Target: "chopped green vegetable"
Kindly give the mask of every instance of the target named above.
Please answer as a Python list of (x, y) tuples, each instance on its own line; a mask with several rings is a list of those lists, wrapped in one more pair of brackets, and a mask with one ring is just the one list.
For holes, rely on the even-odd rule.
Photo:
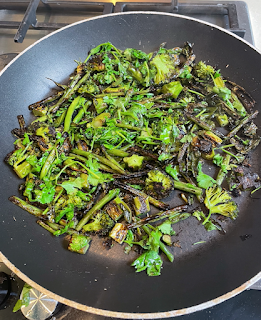
[(79, 234), (73, 234), (71, 237), (70, 242), (68, 248), (71, 251), (82, 254), (85, 254), (87, 251), (88, 250), (91, 239), (92, 238)]
[(219, 214), (234, 219), (237, 217), (238, 209), (236, 203), (233, 201), (231, 197), (227, 191), (218, 186), (210, 186), (206, 191), (206, 196), (204, 202), (206, 206), (209, 210), (209, 214), (207, 218), (204, 220), (203, 224), (205, 224), (209, 219), (212, 213), (213, 214)]
[(124, 157), (123, 160), (128, 166), (130, 168), (135, 171), (141, 169), (143, 162), (144, 158), (143, 156), (139, 156), (139, 155), (134, 154), (130, 157)]
[(13, 312), (16, 312), (21, 309), (22, 305), (23, 306), (27, 307), (29, 305), (30, 301), (30, 291), (32, 288), (31, 286), (26, 283), (24, 285), (21, 294), (21, 298), (23, 299), (18, 299), (18, 300), (13, 308)]
[(158, 199), (164, 198), (167, 197), (174, 188), (174, 185), (172, 179), (168, 176), (162, 172), (158, 170), (150, 170), (152, 171), (148, 172), (148, 177), (146, 178), (145, 185), (145, 190), (149, 195), (153, 196)]
[[(105, 243), (108, 247), (125, 242), (125, 252), (132, 250), (137, 253), (136, 245), (142, 250), (141, 255), (132, 263), (137, 272), (146, 271), (149, 276), (160, 275), (163, 263), (161, 252), (172, 263), (174, 259), (172, 252), (174, 230), (173, 225), (193, 216), (201, 222), (207, 231), (224, 231), (222, 221), (215, 221), (212, 215), (220, 214), (235, 220), (238, 209), (226, 188), (237, 197), (246, 189), (255, 188), (253, 192), (260, 188), (260, 177), (251, 171), (250, 154), (259, 144), (258, 128), (254, 121), (258, 114), (254, 109), (255, 102), (243, 88), (229, 80), (224, 80), (220, 71), (202, 61), (194, 63), (195, 55), (191, 44), (187, 42), (184, 46), (168, 49), (162, 44), (156, 51), (148, 53), (132, 48), (120, 50), (108, 41), (92, 49), (83, 63), (78, 62), (74, 73), (66, 85), (53, 82), (61, 88), (59, 92), (28, 107), (37, 118), (30, 124), (26, 124), (23, 116), (18, 116), (19, 127), (12, 131), (16, 137), (13, 150), (4, 159), (24, 181), (19, 188), (25, 200), (12, 196), (10, 201), (38, 218), (36, 223), (53, 235), (70, 240), (68, 249), (83, 255), (88, 249), (91, 239), (97, 234), (102, 237), (108, 237)], [(186, 204), (172, 208), (170, 199), (163, 200), (171, 195)]]
[(201, 188), (207, 189), (217, 182), (212, 178), (212, 177), (204, 173), (203, 174), (202, 168), (202, 164), (200, 161), (198, 164), (198, 173), (197, 178), (198, 186)]
[(110, 217), (109, 215), (103, 212), (98, 212), (93, 218), (92, 216), (92, 221), (83, 226), (83, 230), (87, 232), (97, 232), (107, 234), (113, 227), (115, 223), (114, 222)]

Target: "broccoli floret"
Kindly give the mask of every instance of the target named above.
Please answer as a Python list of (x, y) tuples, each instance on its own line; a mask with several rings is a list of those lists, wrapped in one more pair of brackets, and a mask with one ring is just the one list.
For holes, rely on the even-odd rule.
[(134, 171), (139, 170), (142, 166), (144, 158), (143, 156), (139, 156), (139, 155), (134, 154), (130, 157), (124, 157), (123, 160), (128, 166), (130, 168), (134, 170)]
[(99, 93), (100, 91), (99, 87), (92, 81), (88, 80), (90, 81), (86, 81), (85, 84), (78, 89), (78, 92), (81, 93), (94, 94), (92, 95)]
[(215, 71), (213, 67), (204, 63), (205, 62), (201, 61), (194, 67), (194, 72), (197, 77), (205, 80), (210, 79), (208, 78), (212, 77), (210, 76), (215, 74)]
[(79, 209), (83, 209), (86, 205), (86, 201), (76, 194), (76, 195), (69, 196), (67, 201), (67, 205), (73, 204), (71, 205), (73, 205), (77, 208)]
[(216, 185), (212, 187), (209, 187), (206, 191), (206, 196), (204, 202), (204, 203), (209, 210), (209, 214), (208, 216), (203, 223), (204, 225), (209, 219), (211, 214), (220, 214), (224, 216), (229, 217), (234, 220), (237, 217), (238, 209), (236, 204), (232, 199), (230, 195), (227, 191)]
[(21, 148), (16, 150), (15, 150), (9, 153), (5, 158), (5, 160), (9, 165), (14, 166), (16, 162), (18, 162), (20, 160), (21, 156), (23, 150)]
[(148, 176), (145, 181), (145, 190), (147, 194), (156, 198), (157, 199), (161, 199), (167, 197), (174, 188), (174, 184), (172, 178), (160, 171), (155, 169), (148, 172)]
[(83, 226), (84, 231), (89, 232), (93, 232), (98, 233), (104, 235), (108, 233), (113, 227), (115, 223), (110, 217), (107, 213), (103, 212), (99, 212), (93, 217), (93, 221)]
[(158, 54), (150, 61), (150, 65), (154, 66), (156, 69), (156, 73), (154, 77), (154, 83), (157, 84), (165, 83), (166, 82), (172, 78), (177, 74), (177, 70), (176, 67), (178, 59), (177, 59), (176, 55), (170, 55), (166, 53), (161, 53), (163, 54)]

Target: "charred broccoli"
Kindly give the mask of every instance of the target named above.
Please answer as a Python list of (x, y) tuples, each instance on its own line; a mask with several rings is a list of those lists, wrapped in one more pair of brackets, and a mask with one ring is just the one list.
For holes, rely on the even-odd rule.
[(174, 188), (174, 184), (173, 181), (170, 176), (168, 176), (162, 172), (158, 170), (155, 169), (148, 172), (148, 176), (145, 181), (145, 192), (151, 196), (155, 197), (157, 199), (161, 199), (167, 197)]
[(177, 71), (175, 66), (177, 63), (176, 55), (172, 56), (166, 53), (161, 53), (163, 54), (158, 54), (150, 61), (150, 65), (154, 66), (156, 69), (156, 73), (154, 77), (154, 83), (157, 84), (165, 83), (166, 82), (172, 78), (177, 74)]
[(237, 205), (236, 204), (232, 199), (228, 192), (220, 187), (216, 185), (215, 186), (209, 187), (206, 191), (206, 196), (204, 202), (204, 203), (209, 210), (209, 214), (208, 216), (203, 223), (204, 224), (208, 221), (212, 213), (213, 214), (220, 214), (224, 216), (229, 217), (232, 219), (236, 219), (238, 211)]
[(113, 227), (115, 223), (114, 222), (107, 213), (103, 212), (99, 212), (93, 217), (93, 221), (83, 226), (84, 231), (89, 232), (93, 232), (101, 234), (107, 234)]
[(215, 71), (213, 67), (204, 63), (205, 62), (201, 61), (194, 67), (194, 72), (197, 77), (204, 80), (208, 79), (213, 75), (215, 74)]

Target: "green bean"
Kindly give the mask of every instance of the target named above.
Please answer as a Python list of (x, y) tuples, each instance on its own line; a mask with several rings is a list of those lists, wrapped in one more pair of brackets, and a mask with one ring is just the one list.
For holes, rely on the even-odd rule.
[(200, 196), (202, 195), (202, 189), (198, 187), (192, 185), (192, 184), (179, 181), (174, 180), (174, 188), (179, 190), (194, 194)]
[(75, 77), (68, 88), (65, 90), (63, 95), (56, 104), (51, 107), (50, 106), (49, 112), (55, 113), (59, 108), (63, 102), (67, 100), (78, 90), (82, 83), (84, 83), (90, 76), (90, 71), (88, 71), (80, 80), (81, 75), (80, 73), (75, 76)]
[(34, 206), (19, 198), (15, 196), (11, 196), (10, 198), (9, 196), (9, 200), (16, 205), (25, 210), (31, 214), (37, 216), (41, 216), (43, 215), (43, 211), (40, 209)]
[(107, 159), (113, 163), (120, 168), (120, 169), (124, 171), (124, 169), (113, 157), (109, 155), (105, 147), (103, 146), (101, 146), (101, 148)]
[(128, 229), (137, 228), (152, 222), (155, 222), (164, 219), (169, 218), (173, 218), (171, 219), (177, 218), (177, 219), (181, 216), (181, 212), (187, 209), (187, 205), (183, 205), (181, 206), (175, 207), (169, 210), (163, 211), (161, 211), (154, 215), (151, 215), (149, 216), (136, 221), (128, 225), (127, 226)]
[(55, 120), (54, 125), (55, 128), (60, 126), (63, 122), (65, 118), (67, 111), (66, 109), (59, 117)]
[(32, 124), (38, 122), (45, 122), (48, 118), (45, 114), (44, 116), (38, 117), (36, 120), (32, 121)]
[(120, 123), (116, 123), (115, 126), (117, 127), (124, 128), (135, 131), (141, 131), (144, 129), (137, 127), (136, 127), (126, 124)]
[(41, 180), (47, 175), (51, 165), (53, 162), (56, 156), (56, 147), (53, 147), (53, 148), (49, 154), (41, 170), (40, 174), (40, 178)]
[(73, 149), (72, 152), (73, 153), (84, 156), (84, 157), (88, 158), (89, 156), (93, 156), (93, 157), (98, 159), (99, 161), (108, 166), (112, 169), (122, 174), (126, 173), (116, 165), (109, 160), (99, 155), (92, 153), (88, 151), (85, 151), (77, 149)]
[(193, 122), (197, 124), (197, 125), (206, 130), (211, 131), (214, 129), (214, 125), (210, 125), (202, 120), (188, 113), (186, 113), (187, 118)]
[(128, 157), (130, 154), (127, 152), (121, 149), (111, 149), (107, 150), (107, 153), (111, 155), (113, 155), (117, 157)]
[(78, 113), (73, 120), (73, 123), (78, 124), (81, 120), (85, 113), (87, 109), (92, 103), (92, 101), (87, 101), (84, 105), (79, 111)]
[(45, 229), (51, 233), (54, 234), (54, 232), (57, 230), (55, 230), (51, 227), (43, 222), (42, 220), (38, 220), (37, 223)]
[(114, 184), (119, 187), (125, 190), (130, 192), (131, 193), (144, 198), (148, 198), (149, 202), (155, 206), (156, 207), (160, 209), (169, 209), (169, 205), (146, 194), (145, 193), (130, 186), (117, 181), (115, 181)]
[(79, 103), (82, 98), (81, 96), (77, 96), (72, 102), (67, 111), (66, 116), (64, 122), (64, 132), (68, 132), (69, 131), (72, 119), (72, 116), (75, 110), (75, 109)]
[(84, 217), (80, 220), (75, 229), (79, 232), (82, 228), (89, 220), (94, 214), (96, 211), (101, 209), (104, 205), (110, 201), (119, 194), (120, 189), (115, 189), (111, 190), (98, 202), (86, 213)]
[[(219, 185), (220, 186), (223, 182), (225, 178), (226, 174), (226, 173), (221, 167), (220, 169), (217, 176), (216, 181), (217, 185)], [(223, 161), (224, 166), (228, 166), (231, 158), (231, 155), (227, 154), (226, 155)]]

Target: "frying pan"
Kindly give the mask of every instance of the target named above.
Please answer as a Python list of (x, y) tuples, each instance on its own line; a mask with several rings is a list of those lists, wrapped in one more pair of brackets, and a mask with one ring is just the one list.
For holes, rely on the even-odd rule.
[[(62, 237), (54, 237), (36, 225), (35, 218), (8, 201), (8, 197), (18, 193), (18, 187), (21, 182), (3, 161), (6, 154), (12, 150), (13, 138), (10, 131), (17, 126), (16, 115), (23, 114), (27, 123), (32, 120), (27, 106), (51, 94), (53, 85), (49, 78), (61, 83), (65, 81), (76, 66), (74, 60), (84, 60), (89, 50), (101, 43), (109, 41), (121, 49), (132, 47), (148, 52), (156, 50), (162, 42), (167, 42), (167, 48), (183, 45), (185, 41), (193, 42), (197, 60), (205, 61), (221, 69), (223, 75), (244, 87), (260, 105), (261, 99), (260, 81), (261, 77), (261, 57), (259, 52), (243, 40), (215, 26), (193, 19), (172, 14), (149, 12), (131, 12), (103, 16), (74, 24), (44, 38), (19, 55), (0, 75), (1, 179), (0, 242), (1, 257), (6, 264), (25, 281), (63, 303), (93, 313), (121, 318), (163, 318), (184, 314), (212, 306), (241, 292), (261, 277), (261, 232), (260, 195), (257, 191), (254, 198), (241, 198), (239, 218), (234, 222), (226, 225), (227, 233), (223, 235), (208, 233), (194, 219), (188, 219), (176, 227), (179, 233), (181, 248), (174, 248), (175, 262), (171, 263), (165, 261), (161, 277), (149, 277), (144, 273), (136, 274), (129, 263), (135, 259), (133, 255), (125, 255), (122, 248), (116, 245), (109, 251), (103, 248), (100, 239), (93, 241), (89, 252), (85, 255), (74, 254), (66, 250)], [(253, 168), (259, 174), (260, 147), (252, 158)], [(256, 122), (260, 127), (260, 118)], [(178, 195), (174, 192), (175, 200)]]

